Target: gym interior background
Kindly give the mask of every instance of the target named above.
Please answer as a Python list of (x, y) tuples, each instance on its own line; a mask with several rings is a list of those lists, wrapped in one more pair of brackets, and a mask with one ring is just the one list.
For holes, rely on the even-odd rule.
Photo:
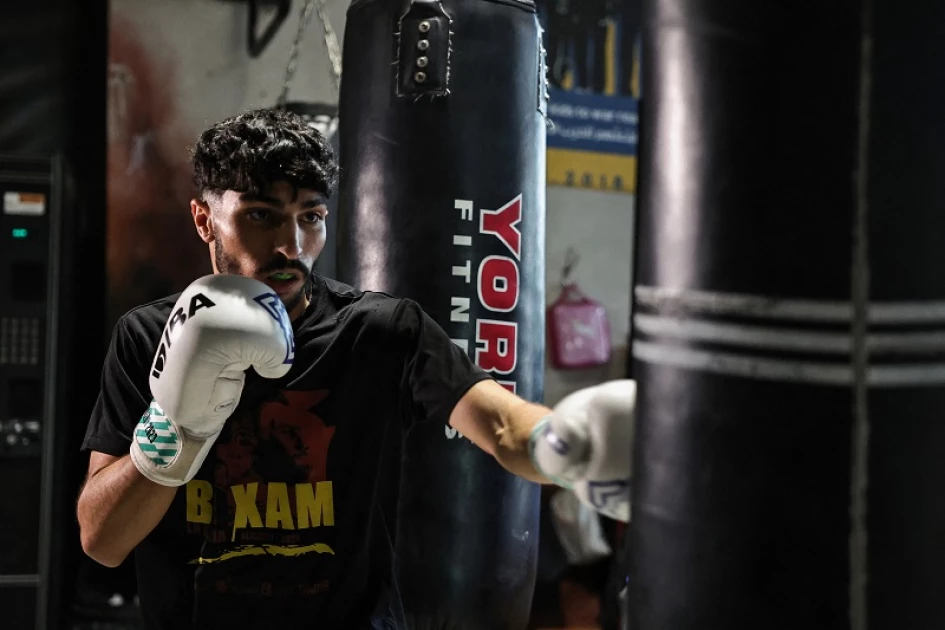
[[(134, 627), (134, 580), (130, 565), (108, 571), (84, 559), (78, 551), (72, 504), (86, 462), (75, 453), (98, 387), (98, 372), (112, 324), (129, 307), (184, 288), (194, 277), (210, 271), (204, 247), (192, 235), (187, 147), (207, 124), (248, 108), (275, 106), (280, 99), (332, 108), (338, 104), (337, 65), (331, 32), (342, 45), (349, 1), (118, 0), (72, 3), (62, 0), (40, 0), (28, 3), (5, 3), (0, 13), (0, 150), (6, 190), (32, 190), (47, 195), (49, 225), (27, 233), (13, 221), (23, 215), (5, 216), (2, 246), (14, 255), (43, 230), (63, 245), (61, 257), (31, 278), (39, 286), (49, 275), (59, 278), (48, 350), (29, 372), (3, 361), (6, 411), (20, 419), (44, 412), (27, 402), (13, 409), (15, 394), (45, 368), (45, 385), (53, 389), (58, 426), (31, 440), (43, 457), (34, 462), (22, 451), (0, 448), (0, 478), (7, 489), (0, 513), (0, 539), (6, 566), (0, 566), (0, 600), (13, 624), (3, 628)], [(604, 307), (609, 325), (610, 358), (600, 366), (558, 370), (548, 357), (544, 378), (544, 403), (553, 404), (573, 390), (627, 374), (635, 172), (618, 189), (573, 175), (547, 188), (546, 295), (549, 304), (560, 297), (564, 280)], [(619, 538), (613, 523), (606, 523), (588, 553), (596, 559), (584, 567), (571, 567), (558, 542), (548, 541), (547, 561), (540, 567), (532, 627), (597, 627), (604, 622), (600, 601), (617, 551), (606, 546)], [(4, 324), (35, 319), (48, 325), (43, 306), (30, 313), (4, 304)], [(604, 50), (615, 25), (598, 24), (595, 47)], [(572, 9), (608, 12), (621, 2), (599, 2)], [(23, 431), (12, 416), (0, 419), (6, 433)], [(573, 80), (560, 69), (556, 88), (574, 88)], [(333, 271), (328, 250), (320, 267), (329, 276)], [(247, 33), (253, 12), (257, 23), (255, 39)], [(558, 2), (555, 11), (567, 16), (570, 3)], [(628, 15), (639, 9), (626, 0)], [(630, 82), (629, 72), (616, 80)]]
[[(637, 194), (554, 185), (547, 188), (546, 303), (556, 300), (569, 249), (580, 259), (573, 276), (586, 295), (605, 305), (614, 352), (608, 364), (589, 371), (544, 370), (544, 401), (553, 402), (574, 388), (629, 373), (638, 383), (631, 525), (623, 536), (628, 562), (626, 611), (633, 630), (745, 629), (918, 630), (945, 628), (945, 494), (940, 489), (945, 470), (945, 212), (945, 46), (945, 3), (920, 0), (797, 0), (793, 2), (643, 0)], [(108, 327), (124, 306), (178, 289), (207, 266), (187, 226), (186, 146), (206, 123), (249, 107), (279, 102), (302, 5), (299, 1), (259, 55), (247, 52), (250, 7), (260, 8), (260, 29), (274, 13), (274, 4), (239, 0), (157, 0), (95, 1), (36, 0), (0, 4), (0, 174), (6, 193), (0, 245), (3, 339), (17, 339), (16, 361), (0, 362), (5, 447), (0, 458), (0, 604), (4, 628), (61, 628), (104, 608), (116, 617), (133, 608), (133, 586), (120, 570), (103, 575), (79, 555), (72, 511), (84, 465), (75, 450), (94, 401)], [(599, 548), (583, 528), (575, 540), (541, 539), (533, 626), (565, 628), (571, 613), (578, 625), (610, 627), (607, 566), (574, 572), (561, 548), (568, 541), (591, 557)], [(337, 99), (329, 51), (313, 17), (299, 54), (287, 101), (331, 106)], [(326, 22), (343, 42), (347, 1), (325, 3)], [(477, 0), (510, 7), (526, 0)], [(31, 219), (36, 230), (9, 221)]]

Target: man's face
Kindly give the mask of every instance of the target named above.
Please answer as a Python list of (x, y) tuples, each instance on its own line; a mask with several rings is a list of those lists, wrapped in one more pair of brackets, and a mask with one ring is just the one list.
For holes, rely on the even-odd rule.
[(282, 299), (290, 316), (295, 317), (304, 309), (311, 282), (311, 270), (325, 243), (326, 234), (325, 221), (327, 212), (325, 196), (313, 190), (303, 189), (296, 191), (287, 182), (277, 182), (269, 189), (257, 195), (227, 191), (204, 202), (194, 201), (191, 205), (196, 227), (203, 240), (209, 244), (215, 272), (252, 277), (269, 285)]

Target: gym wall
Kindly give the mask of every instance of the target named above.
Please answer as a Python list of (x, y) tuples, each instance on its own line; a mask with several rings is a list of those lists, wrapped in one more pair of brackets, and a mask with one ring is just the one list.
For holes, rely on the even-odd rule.
[[(297, 28), (301, 3), (294, 3), (290, 15), (259, 57), (250, 57), (247, 46), (248, 4), (224, 0), (202, 0), (183, 4), (169, 0), (110, 0), (110, 36), (108, 217), (109, 329), (120, 314), (134, 305), (184, 288), (196, 275), (211, 271), (206, 249), (193, 232), (188, 205), (191, 194), (186, 150), (206, 125), (244, 109), (275, 105), (283, 85), (285, 69)], [(572, 390), (624, 374), (629, 320), (633, 196), (553, 187), (547, 193), (546, 297), (550, 301), (558, 297), (560, 276), (568, 248), (573, 248), (581, 258), (573, 276), (585, 293), (604, 304), (610, 320), (614, 350), (611, 365), (595, 369), (565, 372), (546, 368), (544, 401), (552, 405)], [(290, 85), (289, 100), (337, 103), (321, 26), (314, 15), (303, 38), (297, 73)], [(348, 0), (329, 0), (328, 13), (335, 32), (342, 39)], [(264, 10), (260, 21), (264, 25), (272, 15)], [(329, 217), (329, 230), (336, 225)]]

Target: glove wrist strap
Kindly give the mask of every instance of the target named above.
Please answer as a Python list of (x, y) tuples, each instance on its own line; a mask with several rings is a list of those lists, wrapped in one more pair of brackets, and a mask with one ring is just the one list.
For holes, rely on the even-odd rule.
[(176, 487), (184, 485), (196, 475), (219, 432), (205, 438), (194, 436), (182, 431), (163, 411), (156, 401), (152, 401), (147, 411), (143, 414), (136, 427), (130, 451), (132, 459), (142, 475), (157, 484), (170, 487)]
[(557, 476), (552, 475), (547, 472), (549, 468), (548, 464), (561, 455), (556, 450), (561, 448), (557, 443), (556, 437), (550, 423), (551, 415), (541, 419), (532, 430), (529, 441), (529, 455), (532, 464), (539, 473), (557, 485), (570, 490), (572, 485), (569, 481)]

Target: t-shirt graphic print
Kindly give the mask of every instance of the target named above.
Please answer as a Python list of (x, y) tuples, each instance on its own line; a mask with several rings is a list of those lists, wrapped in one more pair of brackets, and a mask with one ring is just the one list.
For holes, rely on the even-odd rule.
[[(201, 536), (205, 541), (198, 556), (189, 560), (190, 565), (220, 565), (251, 557), (269, 557), (298, 558), (315, 554), (335, 554), (325, 532), (335, 525), (333, 485), (327, 474), (328, 453), (335, 430), (318, 415), (318, 405), (330, 395), (327, 390), (301, 391), (281, 390), (270, 398), (239, 407), (213, 448), (210, 461), (186, 487), (186, 517), (188, 534)], [(257, 579), (243, 585), (231, 579), (216, 580), (207, 585), (198, 572), (197, 591), (206, 588), (220, 594), (231, 592), (244, 594), (277, 596), (315, 594), (330, 587), (325, 579), (309, 582), (275, 584)]]

